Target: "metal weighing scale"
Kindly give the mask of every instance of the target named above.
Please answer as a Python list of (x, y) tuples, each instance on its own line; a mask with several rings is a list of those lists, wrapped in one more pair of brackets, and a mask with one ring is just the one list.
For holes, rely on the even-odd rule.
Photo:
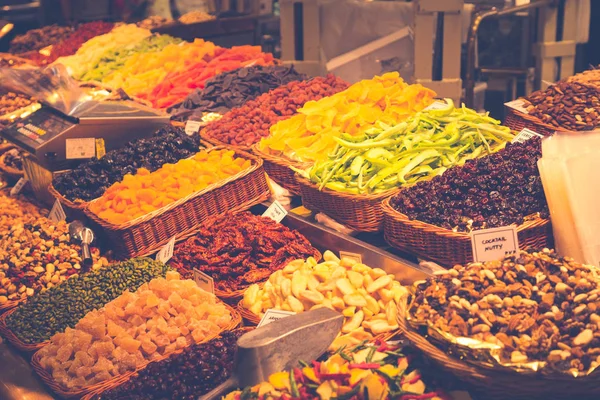
[(150, 136), (158, 129), (169, 122), (169, 115), (131, 101), (105, 101), (98, 103), (78, 116), (69, 116), (47, 105), (43, 105), (40, 109), (0, 131), (0, 135), (29, 153), (37, 164), (50, 171), (56, 171), (72, 168), (87, 157), (80, 157), (68, 159), (66, 153), (67, 139), (103, 139), (107, 151), (121, 147), (127, 142), (138, 138)]

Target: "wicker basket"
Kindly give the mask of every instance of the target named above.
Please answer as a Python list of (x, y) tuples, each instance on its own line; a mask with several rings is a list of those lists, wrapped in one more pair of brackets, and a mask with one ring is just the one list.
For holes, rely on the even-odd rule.
[(5, 160), (7, 153), (8, 152), (6, 152), (1, 155), (0, 156), (0, 170), (5, 176), (5, 177), (14, 182), (18, 181), (20, 178), (24, 177), (24, 172), (25, 171), (16, 169), (5, 164)]
[[(443, 266), (451, 267), (457, 264), (465, 264), (473, 261), (471, 237), (468, 233), (452, 231), (419, 221), (410, 219), (405, 215), (393, 209), (390, 203), (391, 197), (381, 202), (384, 214), (384, 238), (388, 244), (399, 249), (436, 262)], [(552, 247), (553, 243), (550, 219), (535, 218), (518, 226), (517, 230), (520, 248), (537, 248)]]
[(241, 316), (245, 324), (247, 324), (250, 326), (256, 326), (260, 322), (261, 318), (257, 316), (243, 306), (243, 297), (238, 303), (236, 309)]
[(88, 206), (85, 211), (86, 215), (101, 227), (113, 246), (117, 256), (126, 258), (153, 253), (175, 236), (177, 240), (182, 240), (192, 235), (206, 219), (231, 211), (247, 209), (254, 205), (267, 200), (270, 194), (261, 160), (247, 153), (235, 149), (236, 155), (252, 161), (251, 167), (231, 177), (212, 185), (201, 191), (192, 194), (144, 216), (120, 225), (112, 224), (100, 218), (92, 212)]
[(334, 219), (338, 222), (354, 230), (365, 232), (376, 232), (381, 230), (383, 226), (383, 211), (381, 205), (381, 201), (386, 198), (390, 197), (397, 193), (400, 189), (394, 189), (373, 195), (351, 194), (334, 191), (327, 189), (319, 190), (318, 186), (304, 178), (298, 176), (297, 178), (300, 185), (303, 206), (312, 211), (321, 211)]
[(535, 400), (560, 399), (568, 400), (578, 398), (594, 399), (600, 397), (600, 382), (596, 373), (591, 376), (576, 378), (559, 375), (545, 376), (541, 374), (520, 374), (514, 371), (478, 365), (476, 366), (463, 361), (459, 358), (452, 356), (452, 353), (441, 349), (432, 344), (426, 337), (413, 330), (405, 320), (406, 313), (400, 310), (398, 317), (398, 324), (402, 335), (443, 371), (470, 385), (469, 392), (482, 399), (497, 400), (504, 400), (508, 398), (512, 400)]
[[(127, 375), (124, 379), (120, 380), (109, 387), (96, 390), (84, 396), (81, 400), (96, 400), (100, 399), (100, 395), (106, 391), (113, 389), (119, 386), (124, 384), (131, 379), (140, 371), (138, 370), (135, 372)], [(171, 357), (175, 355), (180, 354), (186, 350), (186, 348), (182, 348), (170, 354), (169, 357)], [(242, 327), (237, 329), (242, 331), (247, 332), (251, 331), (255, 329), (254, 327)], [(156, 362), (155, 360), (151, 362)]]
[[(155, 360), (148, 361), (138, 367), (133, 371), (118, 375), (106, 381), (79, 389), (72, 391), (65, 390), (60, 384), (53, 379), (52, 375), (41, 366), (40, 361), (40, 352), (38, 351), (32, 356), (31, 363), (34, 370), (46, 385), (51, 388), (53, 392), (64, 398), (80, 398), (93, 392), (101, 392), (110, 389), (119, 385), (126, 381), (131, 376), (152, 362), (164, 360), (176, 352), (163, 355)], [(232, 330), (238, 327), (241, 322), (241, 317), (237, 310), (226, 304), (225, 305), (230, 312), (233, 320), (220, 332), (206, 338), (198, 343), (204, 343), (213, 339), (223, 332)], [(194, 343), (192, 339), (187, 338), (187, 346), (179, 350), (183, 350)]]
[(513, 131), (520, 132), (522, 129), (527, 128), (535, 132), (545, 136), (550, 136), (557, 132), (571, 132), (571, 131), (542, 122), (539, 118), (514, 109), (510, 107), (506, 107), (506, 116), (504, 121), (504, 125), (509, 127)]
[(294, 167), (300, 169), (306, 169), (312, 164), (293, 161), (283, 157), (271, 155), (260, 150), (258, 143), (252, 147), (252, 152), (262, 159), (264, 163), (264, 168), (269, 177), (278, 184), (295, 195), (301, 195), (301, 190), (297, 175), (290, 167)]
[(51, 183), (48, 188), (49, 193), (57, 200), (59, 200), (65, 212), (69, 213), (70, 210), (73, 213), (80, 213), (84, 211), (90, 203), (82, 200), (71, 201), (64, 197), (61, 193), (56, 190)]
[(25, 343), (18, 337), (8, 327), (6, 323), (8, 316), (15, 312), (17, 308), (16, 307), (6, 312), (0, 316), (0, 333), (15, 347), (19, 350), (28, 353), (32, 353), (38, 350), (50, 342), (46, 341), (39, 343), (33, 344)]

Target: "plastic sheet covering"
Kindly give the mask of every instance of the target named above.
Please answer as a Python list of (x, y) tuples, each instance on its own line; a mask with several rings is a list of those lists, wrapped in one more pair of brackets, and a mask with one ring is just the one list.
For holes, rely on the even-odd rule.
[(67, 115), (78, 117), (95, 106), (97, 102), (107, 98), (109, 93), (103, 90), (97, 91), (80, 88), (77, 82), (70, 77), (65, 67), (61, 63), (41, 69), (18, 69), (0, 68), (0, 79), (2, 86), (14, 91), (20, 92), (35, 98), (41, 103), (45, 104)]

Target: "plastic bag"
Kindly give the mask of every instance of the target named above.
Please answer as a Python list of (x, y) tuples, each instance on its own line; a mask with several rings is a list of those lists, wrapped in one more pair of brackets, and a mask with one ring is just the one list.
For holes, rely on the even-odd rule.
[(0, 79), (2, 86), (14, 91), (20, 92), (33, 97), (41, 103), (49, 106), (69, 116), (80, 117), (95, 106), (97, 102), (108, 97), (109, 93), (104, 91), (91, 91), (80, 88), (77, 82), (70, 77), (65, 67), (61, 63), (41, 69), (20, 69), (0, 68)]

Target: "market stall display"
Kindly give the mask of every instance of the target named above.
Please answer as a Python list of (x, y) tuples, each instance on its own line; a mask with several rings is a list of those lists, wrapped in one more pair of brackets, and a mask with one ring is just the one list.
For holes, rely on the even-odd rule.
[[(415, 285), (414, 299), (407, 313), (408, 322), (404, 327), (409, 339), (444, 367), (489, 394), (490, 398), (502, 398), (501, 393), (518, 389), (519, 397), (543, 397), (570, 398), (599, 392), (594, 379), (586, 379), (599, 365), (597, 328), (598, 317), (596, 313), (599, 279), (596, 267), (579, 264), (568, 257), (562, 258), (551, 250), (523, 252), (497, 261), (459, 265)], [(420, 336), (422, 332), (428, 332), (428, 340)], [(467, 367), (462, 371), (456, 367), (461, 364)], [(456, 360), (456, 352), (461, 353), (461, 360)], [(474, 367), (478, 377), (470, 375)], [(446, 363), (443, 358), (451, 360)]]
[(214, 295), (202, 290), (192, 280), (180, 280), (178, 272), (169, 271), (164, 278), (156, 278), (143, 285), (134, 292), (127, 291), (98, 310), (91, 311), (76, 324), (75, 329), (68, 328), (62, 333), (55, 334), (48, 344), (34, 355), (33, 362), (44, 381), (60, 394), (77, 395), (88, 393), (107, 381), (144, 367), (151, 361), (163, 359), (179, 349), (211, 339), (224, 330), (234, 328), (239, 322), (227, 306), (217, 301)]
[(216, 143), (227, 144), (244, 148), (248, 148), (263, 137), (268, 136), (270, 127), (279, 121), (288, 118), (294, 114), (296, 110), (308, 102), (321, 99), (339, 92), (345, 89), (347, 85), (344, 81), (332, 75), (325, 77), (318, 77), (305, 81), (295, 81), (261, 95), (255, 99), (247, 102), (242, 106), (231, 110), (220, 119), (211, 123), (201, 131), (203, 138)]
[(234, 108), (242, 106), (246, 102), (253, 99), (262, 94), (293, 81), (306, 80), (307, 76), (296, 71), (293, 66), (254, 66), (237, 69), (219, 74), (207, 81), (204, 89), (197, 89), (186, 97), (182, 103), (169, 108), (169, 112), (173, 115), (175, 120), (184, 120), (193, 115), (202, 116), (202, 114), (211, 112), (223, 114)]
[(541, 157), (540, 138), (534, 138), (522, 143), (508, 144), (505, 149), (489, 156), (467, 161), (465, 165), (451, 168), (442, 175), (403, 190), (384, 204), (385, 219), (384, 230), (386, 240), (395, 247), (412, 251), (422, 256), (448, 266), (473, 261), (470, 233), (475, 230), (516, 224), (521, 246), (537, 248), (549, 245), (551, 241), (548, 207), (536, 161)]
[(226, 380), (230, 376), (233, 369), (236, 344), (237, 340), (248, 328), (224, 332), (220, 336), (205, 343), (192, 345), (183, 352), (174, 354), (166, 359), (149, 364), (146, 368), (140, 371), (118, 386), (105, 391), (101, 390), (91, 396), (89, 400), (132, 400), (187, 399), (192, 400), (206, 393)]
[(309, 360), (297, 368), (272, 374), (267, 381), (250, 388), (232, 392), (226, 396), (224, 400), (247, 400), (265, 398), (338, 399), (415, 399), (441, 400), (448, 397), (444, 394), (427, 387), (418, 371), (411, 367), (409, 360), (398, 346), (380, 342), (372, 346), (362, 343), (345, 351), (337, 352), (323, 361)]
[(9, 52), (15, 54), (20, 54), (32, 51), (36, 51), (48, 46), (56, 43), (70, 36), (73, 31), (73, 27), (55, 25), (51, 25), (36, 29), (28, 30), (25, 34), (15, 37), (10, 44)]
[(173, 20), (165, 17), (159, 16), (150, 16), (136, 23), (138, 27), (151, 30), (161, 27), (168, 24), (173, 23)]
[(84, 204), (102, 196), (107, 189), (113, 184), (121, 181), (126, 174), (133, 174), (140, 168), (144, 168), (151, 172), (155, 171), (165, 164), (173, 163), (193, 155), (199, 150), (199, 140), (198, 136), (189, 137), (182, 129), (168, 126), (158, 130), (152, 137), (140, 139), (129, 142), (121, 148), (109, 151), (100, 159), (93, 159), (80, 165), (74, 169), (65, 173), (56, 175), (53, 181), (53, 187), (61, 201), (73, 207), (79, 204)]
[[(81, 265), (80, 247), (71, 243), (66, 222), (55, 223), (43, 216), (29, 205), (21, 210), (20, 202), (8, 196), (0, 195), (0, 203), (2, 207), (2, 215), (6, 214), (0, 225), (0, 309), (8, 309), (17, 306), (19, 302), (23, 301), (37, 293), (66, 280), (70, 277), (84, 271), (85, 267)], [(106, 265), (107, 259), (99, 257), (98, 249), (93, 249), (92, 254), (95, 266)]]
[(340, 259), (331, 252), (327, 250), (323, 255), (324, 262), (319, 263), (313, 258), (295, 260), (288, 264), (284, 268), (273, 273), (263, 287), (255, 283), (247, 289), (240, 304), (242, 315), (251, 322), (258, 322), (267, 309), (277, 309), (299, 313), (308, 310), (325, 307), (342, 312), (346, 318), (341, 333), (330, 346), (331, 349), (354, 346), (364, 340), (372, 340), (375, 336), (392, 332), (398, 329), (396, 319), (397, 305), (409, 292), (391, 275), (379, 268), (373, 268), (348, 258)]
[[(139, 287), (155, 278), (164, 277), (169, 269), (163, 263), (147, 258), (137, 258), (95, 269), (71, 278), (63, 283), (57, 284), (43, 292), (30, 297), (26, 303), (18, 307), (4, 318), (8, 338), (14, 344), (29, 349), (42, 347), (55, 334), (63, 331), (67, 328), (74, 328), (78, 321), (89, 312), (102, 307), (122, 294), (126, 291), (136, 291)], [(48, 265), (45, 271), (51, 282), (56, 268)]]
[(216, 18), (215, 16), (203, 11), (191, 11), (179, 17), (178, 21), (183, 24), (192, 24), (215, 20)]
[(320, 254), (303, 235), (282, 225), (267, 217), (256, 216), (247, 211), (235, 214), (228, 214), (217, 219), (208, 226), (199, 230), (195, 235), (176, 246), (169, 264), (185, 275), (192, 276), (192, 270), (197, 269), (210, 276), (215, 280), (215, 293), (219, 298), (237, 300), (241, 298), (244, 290), (253, 284), (266, 281), (271, 273), (282, 268), (293, 260), (313, 256), (320, 260)]

